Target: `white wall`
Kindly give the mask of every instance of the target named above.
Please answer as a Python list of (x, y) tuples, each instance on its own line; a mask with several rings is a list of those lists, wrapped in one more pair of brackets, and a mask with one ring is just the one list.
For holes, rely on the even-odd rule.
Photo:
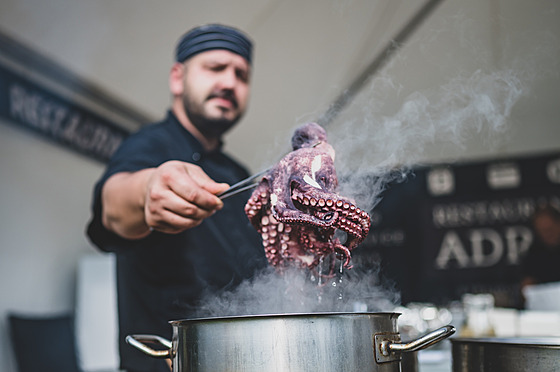
[(46, 314), (74, 311), (76, 273), (78, 260), (86, 254), (96, 254), (83, 233), (88, 220), (92, 186), (102, 170), (101, 164), (48, 142), (27, 131), (0, 120), (0, 370), (4, 372), (16, 372), (5, 316), (11, 311), (33, 314)]

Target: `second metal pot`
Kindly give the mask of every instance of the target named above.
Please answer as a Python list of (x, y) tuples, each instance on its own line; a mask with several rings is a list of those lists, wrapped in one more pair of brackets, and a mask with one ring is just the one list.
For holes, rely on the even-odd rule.
[(560, 370), (560, 338), (451, 338), (452, 348), (453, 372), (523, 372), (527, 371), (556, 372)]
[(398, 313), (317, 313), (311, 314), (269, 315), (172, 321), (173, 331), (173, 341), (169, 350), (158, 352), (146, 346), (145, 342), (163, 342), (159, 337), (136, 335), (127, 337), (127, 341), (134, 346), (155, 357), (173, 357), (173, 372), (309, 372), (313, 371), (334, 372), (347, 371), (374, 372), (378, 371), (395, 372), (400, 371), (401, 354), (425, 348), (453, 334), (456, 330), (451, 326), (446, 326), (408, 343), (401, 343), (397, 327)]

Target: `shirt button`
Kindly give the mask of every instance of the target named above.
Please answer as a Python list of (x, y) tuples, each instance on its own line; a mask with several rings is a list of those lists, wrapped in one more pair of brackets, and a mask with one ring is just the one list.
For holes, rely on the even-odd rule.
[(201, 157), (200, 153), (196, 152), (195, 151), (192, 155), (192, 160), (194, 161), (198, 161), (202, 158)]

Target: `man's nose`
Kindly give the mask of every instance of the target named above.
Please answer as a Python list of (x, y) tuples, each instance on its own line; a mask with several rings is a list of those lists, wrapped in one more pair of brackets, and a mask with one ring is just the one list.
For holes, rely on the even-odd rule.
[(226, 69), (221, 73), (219, 84), (220, 82), (220, 87), (224, 89), (233, 89), (237, 83), (237, 77), (235, 71), (232, 69)]

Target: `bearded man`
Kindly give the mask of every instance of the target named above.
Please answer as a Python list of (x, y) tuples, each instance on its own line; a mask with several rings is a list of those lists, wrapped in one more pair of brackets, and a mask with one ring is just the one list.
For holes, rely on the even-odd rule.
[(206, 292), (228, 290), (253, 275), (267, 264), (259, 236), (249, 223), (243, 209), (250, 194), (239, 194), (223, 203), (217, 195), (249, 174), (246, 169), (222, 151), (222, 136), (239, 121), (246, 109), (249, 97), (252, 54), (252, 42), (242, 31), (228, 26), (212, 24), (194, 28), (180, 38), (176, 51), (176, 61), (171, 68), (169, 86), (173, 97), (171, 107), (164, 121), (146, 126), (126, 139), (111, 159), (105, 172), (94, 188), (93, 213), (87, 232), (92, 242), (102, 250), (116, 254), (120, 356), (122, 369), (128, 371), (170, 371), (166, 363), (143, 354), (126, 343), (125, 336), (133, 334), (154, 334), (171, 340), (172, 329), (168, 321), (188, 318), (195, 312), (197, 303)]

